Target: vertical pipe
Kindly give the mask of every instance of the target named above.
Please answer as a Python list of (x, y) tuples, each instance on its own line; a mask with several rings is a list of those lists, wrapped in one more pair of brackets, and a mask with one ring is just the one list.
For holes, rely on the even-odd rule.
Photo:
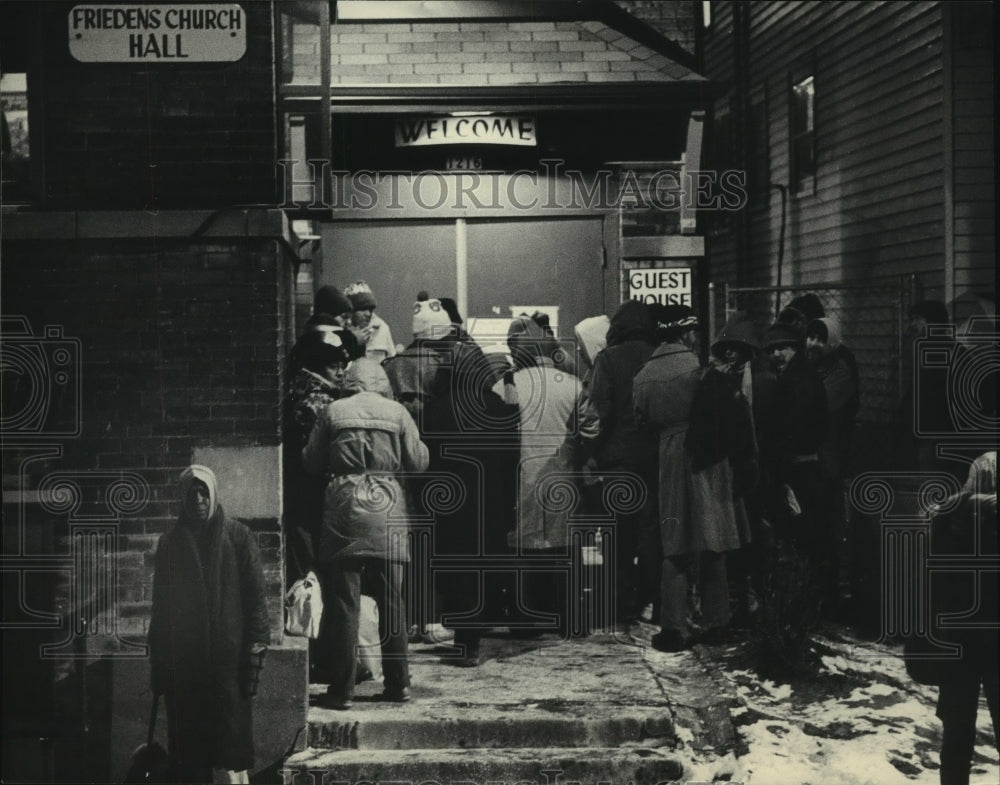
[(468, 311), (468, 284), (467, 280), (468, 264), (467, 231), (466, 218), (456, 218), (456, 225), (456, 297), (456, 301), (459, 312), (467, 319), (470, 315)]
[(708, 331), (709, 341), (712, 341), (717, 334), (716, 325), (716, 301), (715, 286), (714, 282), (709, 282), (708, 287)]
[[(958, 13), (957, 9), (952, 9), (947, 2), (939, 5), (942, 18), (943, 97), (942, 102), (943, 113), (942, 124), (944, 182), (944, 290), (942, 300), (950, 307), (955, 296), (955, 231), (954, 208), (955, 189), (954, 184), (955, 173), (954, 158), (954, 94), (953, 83), (954, 75), (953, 52), (953, 13)], [(953, 321), (956, 314), (952, 313)]]
[(320, 109), (320, 143), (321, 159), (332, 167), (332, 129), (331, 106), (331, 33), (330, 6), (328, 2), (321, 2), (316, 5), (319, 11), (320, 73), (321, 92), (323, 96)]

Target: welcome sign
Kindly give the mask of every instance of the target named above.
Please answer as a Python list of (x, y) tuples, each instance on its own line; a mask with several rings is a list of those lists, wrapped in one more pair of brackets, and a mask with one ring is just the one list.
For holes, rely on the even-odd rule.
[(536, 146), (535, 121), (533, 117), (517, 115), (481, 115), (477, 116), (441, 116), (398, 119), (395, 124), (395, 147), (467, 144)]
[(237, 4), (194, 4), (190, 5), (77, 5), (68, 14), (69, 50), (73, 57), (79, 62), (233, 62), (242, 58), (246, 50), (246, 18), (243, 8)]

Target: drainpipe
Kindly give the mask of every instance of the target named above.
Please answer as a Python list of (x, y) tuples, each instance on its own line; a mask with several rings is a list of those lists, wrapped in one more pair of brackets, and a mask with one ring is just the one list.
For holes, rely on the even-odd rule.
[(783, 264), (784, 243), (786, 223), (787, 205), (787, 193), (788, 189), (786, 185), (782, 184), (773, 183), (772, 187), (780, 191), (781, 199), (781, 214), (776, 276), (775, 311), (775, 319), (777, 319), (780, 309), (780, 291), (782, 286)]
[(468, 318), (468, 290), (467, 277), (468, 259), (467, 236), (467, 223), (465, 218), (456, 218), (456, 302), (459, 312)]

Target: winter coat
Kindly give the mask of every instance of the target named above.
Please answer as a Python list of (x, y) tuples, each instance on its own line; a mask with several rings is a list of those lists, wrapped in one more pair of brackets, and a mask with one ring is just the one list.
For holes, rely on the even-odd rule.
[(998, 605), (998, 573), (987, 565), (999, 555), (996, 480), (996, 451), (978, 457), (970, 469), (969, 479), (960, 493), (947, 499), (937, 510), (933, 510), (930, 553), (931, 559), (952, 561), (952, 569), (931, 572), (928, 628), (936, 640), (962, 646), (961, 659), (941, 662), (943, 675), (973, 671), (981, 673), (996, 671), (1000, 609)]
[[(309, 471), (329, 476), (324, 498), (323, 527), (320, 540), (319, 562), (329, 562), (348, 557), (372, 557), (396, 561), (409, 561), (409, 544), (406, 535), (407, 503), (397, 474), (421, 471), (427, 467), (429, 453), (420, 439), (415, 423), (402, 405), (373, 392), (360, 392), (329, 404), (321, 415), (302, 453), (304, 467)], [(390, 536), (390, 527), (394, 527), (394, 536)]]
[(243, 524), (226, 518), (220, 505), (206, 525), (181, 521), (160, 537), (156, 551), (149, 639), (152, 688), (166, 699), (171, 753), (184, 769), (204, 767), (240, 770), (253, 768), (254, 756), (251, 700), (241, 689), (251, 644), (270, 642), (261, 558), (253, 533)]
[(325, 378), (305, 368), (300, 368), (290, 381), (285, 410), (285, 439), (283, 444), (284, 466), (284, 501), (286, 532), (298, 528), (309, 535), (308, 549), (297, 540), (286, 536), (288, 585), (305, 575), (314, 565), (315, 549), (322, 526), (323, 501), (326, 485), (326, 478), (306, 472), (302, 466), (302, 452), (321, 412), (341, 395), (341, 391)]
[(654, 351), (652, 345), (643, 339), (632, 339), (604, 349), (596, 358), (589, 386), (589, 397), (599, 419), (600, 432), (595, 452), (599, 466), (633, 466), (650, 464), (656, 460), (657, 439), (655, 434), (636, 425), (632, 398), (633, 377)]
[(388, 324), (373, 312), (369, 325), (377, 328), (370, 341), (366, 344), (362, 343), (361, 335), (363, 331), (358, 329), (354, 329), (355, 334), (358, 338), (358, 342), (365, 352), (364, 356), (381, 362), (396, 355), (396, 348)]
[[(546, 491), (559, 475), (571, 473), (571, 465), (558, 454), (568, 429), (576, 431), (574, 420), (581, 383), (576, 376), (556, 369), (548, 357), (537, 359), (536, 364), (521, 368), (512, 375), (519, 408), (520, 456), (516, 542), (520, 549), (564, 548), (568, 543), (568, 526), (567, 511), (551, 501)], [(498, 395), (504, 397), (504, 380), (499, 380), (492, 390)]]
[(696, 473), (724, 461), (732, 468), (737, 495), (741, 495), (754, 487), (757, 481), (757, 450), (750, 407), (741, 390), (742, 378), (712, 368), (706, 370), (699, 384), (692, 407), (685, 445)]
[(434, 394), (436, 376), (441, 367), (450, 363), (452, 359), (452, 350), (458, 338), (457, 334), (454, 338), (416, 340), (403, 351), (383, 363), (383, 368), (388, 376), (395, 400), (403, 405), (419, 426), (423, 406)]
[(818, 460), (819, 450), (828, 433), (829, 421), (825, 388), (817, 372), (806, 359), (804, 351), (798, 351), (775, 382), (767, 424), (768, 430), (761, 434), (760, 448), (769, 466), (772, 477), (779, 483), (790, 465), (801, 460)]
[(828, 336), (826, 351), (814, 364), (825, 388), (829, 418), (829, 426), (827, 435), (820, 447), (821, 460), (827, 476), (841, 478), (846, 475), (852, 436), (860, 403), (860, 383), (856, 360), (852, 352), (841, 343), (839, 328), (835, 320), (824, 318), (816, 320), (823, 322), (827, 329)]
[(438, 475), (451, 477), (457, 485), (457, 494), (450, 496), (456, 503), (445, 502), (440, 509), (426, 511), (434, 516), (434, 552), (439, 554), (494, 555), (508, 553), (507, 534), (514, 529), (517, 474), (519, 455), (517, 407), (506, 403), (494, 392), (477, 388), (484, 380), (458, 377), (455, 384), (442, 385), (447, 390), (430, 401), (424, 409), (424, 438), (430, 457), (428, 481), (433, 483)]
[(659, 499), (661, 543), (664, 556), (692, 553), (707, 544), (693, 525), (691, 508), (692, 476), (691, 462), (684, 445), (691, 409), (702, 372), (697, 355), (679, 343), (664, 343), (657, 347), (633, 379), (633, 400), (636, 421), (640, 428), (653, 428), (659, 432)]

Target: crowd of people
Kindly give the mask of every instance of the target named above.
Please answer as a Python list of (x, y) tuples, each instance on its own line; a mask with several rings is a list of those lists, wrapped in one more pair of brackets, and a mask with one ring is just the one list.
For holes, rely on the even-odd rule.
[[(700, 642), (725, 642), (739, 629), (753, 625), (779, 549), (794, 550), (808, 567), (802, 591), (820, 614), (838, 614), (852, 434), (861, 394), (857, 362), (815, 294), (795, 297), (763, 332), (744, 314), (736, 312), (709, 342), (692, 308), (627, 301), (612, 315), (587, 319), (575, 327), (577, 351), (566, 351), (542, 313), (516, 315), (508, 325), (505, 352), (486, 352), (466, 331), (454, 300), (419, 293), (413, 305), (412, 343), (397, 348), (368, 285), (359, 281), (341, 291), (329, 285), (318, 290), (313, 313), (289, 356), (285, 413), (285, 527), (287, 584), (311, 575), (322, 587), (324, 611), (317, 640), (310, 641), (311, 681), (328, 685), (324, 703), (335, 710), (351, 707), (356, 683), (372, 676), (357, 660), (363, 594), (375, 599), (385, 701), (410, 701), (408, 647), (412, 640), (454, 641), (444, 662), (470, 668), (480, 664), (480, 640), (496, 627), (526, 637), (549, 631), (569, 637), (572, 596), (565, 565), (581, 557), (570, 533), (573, 514), (601, 513), (611, 539), (611, 624), (656, 624), (651, 646), (674, 653)], [(211, 469), (193, 465), (182, 477), (182, 517), (157, 548), (152, 632), (154, 690), (171, 694), (168, 712), (172, 748), (194, 751), (183, 764), (193, 773), (208, 768), (246, 769), (253, 753), (248, 734), (249, 704), (267, 640), (259, 553), (246, 528), (223, 517)], [(967, 767), (970, 707), (984, 677), (996, 715), (996, 668), (957, 669), (940, 692), (949, 767)], [(996, 540), (994, 452), (976, 463), (966, 491), (986, 496)], [(431, 570), (423, 558), (411, 559), (410, 522), (430, 523), (433, 559), (447, 561), (447, 569)], [(610, 478), (627, 478), (637, 491), (623, 504), (599, 489)], [(217, 744), (219, 728), (201, 734), (199, 722), (220, 719), (227, 736)], [(208, 661), (227, 672), (207, 693)], [(218, 638), (226, 661), (205, 655), (205, 646)], [(215, 696), (212, 711), (195, 716), (206, 694)], [(923, 303), (910, 314), (917, 320), (930, 312)], [(565, 482), (577, 490), (566, 504)]]
[[(453, 300), (417, 294), (410, 345), (372, 349), (389, 328), (375, 321), (372, 288), (360, 281), (340, 290), (325, 285), (316, 294), (314, 313), (292, 352), (286, 413), (288, 460), (288, 583), (312, 571), (320, 578), (328, 613), (313, 651), (313, 678), (330, 683), (329, 704), (349, 706), (359, 666), (342, 648), (356, 643), (358, 595), (371, 574), (385, 655), (405, 659), (406, 639), (433, 631), (453, 639), (460, 654), (450, 661), (471, 667), (479, 662), (479, 639), (494, 624), (528, 636), (547, 629), (568, 636), (572, 603), (562, 565), (580, 557), (569, 532), (573, 509), (558, 498), (567, 476), (577, 487), (579, 504), (610, 516), (613, 621), (658, 623), (654, 647), (674, 652), (706, 640), (723, 640), (752, 617), (768, 565), (768, 543), (783, 538), (802, 550), (811, 562), (816, 601), (835, 613), (839, 595), (839, 540), (851, 432), (860, 397), (856, 362), (815, 294), (794, 299), (762, 336), (743, 314), (735, 314), (710, 344), (707, 364), (699, 356), (702, 328), (692, 308), (626, 302), (610, 317), (587, 319), (577, 329), (580, 352), (566, 351), (541, 313), (516, 315), (509, 324), (505, 352), (485, 352), (466, 330)], [(421, 559), (410, 564), (405, 522), (413, 515), (433, 522), (433, 556), (451, 559), (452, 569), (433, 572)], [(631, 480), (638, 496), (619, 506), (591, 487), (612, 476)], [(405, 671), (385, 670), (386, 696), (406, 699)], [(433, 486), (444, 477), (456, 484), (455, 500), (435, 508)], [(516, 556), (516, 576), (488, 565)], [(385, 500), (371, 510), (358, 499)]]

